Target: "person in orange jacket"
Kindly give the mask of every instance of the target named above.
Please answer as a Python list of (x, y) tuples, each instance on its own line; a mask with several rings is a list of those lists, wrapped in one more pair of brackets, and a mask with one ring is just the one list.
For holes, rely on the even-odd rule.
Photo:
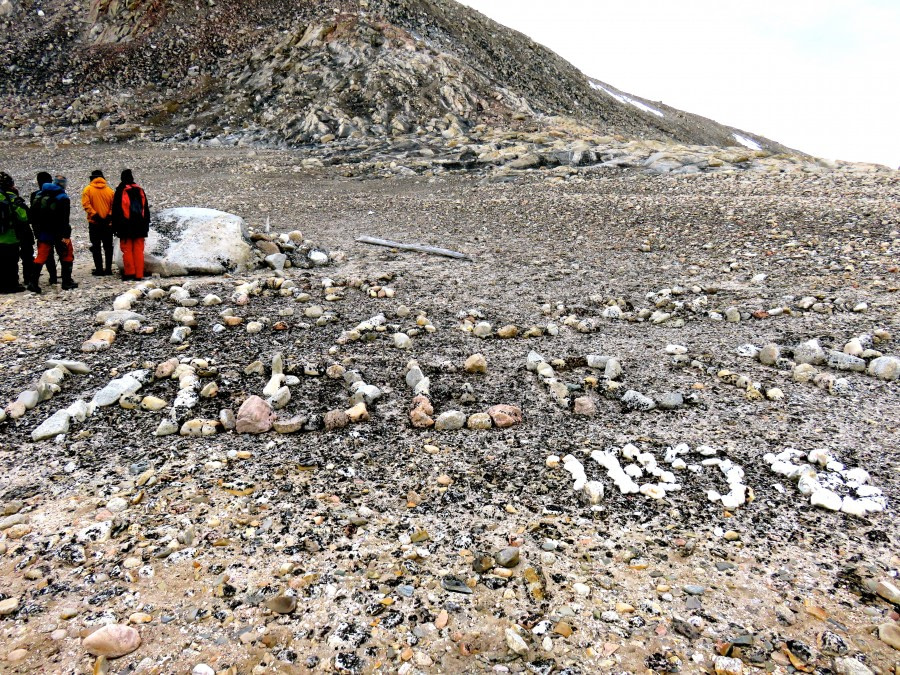
[[(112, 275), (113, 240), (112, 217), (111, 219), (114, 191), (107, 183), (101, 170), (95, 170), (91, 173), (89, 185), (82, 192), (82, 204), (88, 219), (90, 246), (94, 261), (95, 269), (91, 271), (94, 276)], [(104, 264), (104, 252), (106, 260)]]

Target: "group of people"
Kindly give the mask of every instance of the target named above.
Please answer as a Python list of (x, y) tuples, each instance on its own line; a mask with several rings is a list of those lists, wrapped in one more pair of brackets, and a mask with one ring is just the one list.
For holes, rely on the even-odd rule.
[[(79, 287), (72, 277), (74, 250), (71, 239), (70, 198), (66, 192), (67, 180), (62, 174), (52, 176), (46, 172), (37, 173), (38, 189), (32, 192), (28, 202), (21, 196), (12, 176), (0, 171), (0, 294), (25, 292), (41, 293), (39, 279), (43, 266), (47, 267), (50, 285), (59, 283), (54, 252), (60, 260), (61, 288), (65, 291)], [(146, 193), (135, 181), (131, 169), (121, 172), (121, 182), (114, 191), (108, 184), (101, 170), (91, 172), (89, 185), (82, 191), (82, 203), (88, 222), (88, 231), (94, 263), (93, 276), (112, 275), (113, 237), (119, 237), (123, 258), (123, 280), (142, 280), (144, 275), (144, 240), (148, 236), (150, 216)], [(23, 284), (19, 283), (19, 263), (21, 259)], [(37, 254), (33, 247), (37, 242)]]

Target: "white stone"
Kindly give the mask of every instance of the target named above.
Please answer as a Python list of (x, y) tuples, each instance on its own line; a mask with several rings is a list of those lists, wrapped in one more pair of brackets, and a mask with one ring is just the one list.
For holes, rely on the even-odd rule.
[(743, 664), (741, 660), (737, 658), (731, 658), (724, 656), (716, 656), (714, 663), (715, 675), (743, 675)]
[(88, 374), (92, 371), (89, 366), (82, 362), (63, 360), (48, 360), (44, 365), (49, 368), (58, 367), (63, 367), (69, 372), (75, 374)]
[(288, 258), (284, 253), (275, 253), (265, 257), (264, 260), (271, 269), (278, 271), (283, 270)]
[(610, 358), (605, 365), (604, 372), (604, 378), (611, 380), (617, 380), (623, 373), (623, 369), (618, 359), (614, 358)]
[(492, 331), (492, 325), (486, 322), (480, 322), (476, 324), (473, 330), (474, 335), (481, 338), (485, 338), (491, 335)]
[(834, 672), (838, 675), (874, 675), (872, 670), (855, 658), (847, 657), (842, 657), (834, 659)]
[(647, 483), (641, 485), (639, 489), (640, 493), (650, 498), (659, 500), (665, 497), (665, 489), (657, 484)]
[(398, 332), (393, 335), (394, 346), (399, 349), (408, 349), (412, 346), (412, 342), (408, 335), (404, 333)]
[(602, 483), (595, 481), (588, 481), (584, 487), (584, 494), (590, 504), (598, 504), (602, 499), (604, 495), (604, 488)]
[(64, 434), (68, 432), (71, 417), (68, 410), (59, 410), (46, 420), (33, 431), (31, 435), (32, 440), (36, 442), (50, 438), (53, 438), (60, 434)]
[(89, 417), (92, 412), (91, 408), (83, 399), (78, 399), (71, 404), (66, 410), (72, 419), (78, 422), (83, 422)]
[(165, 419), (160, 422), (154, 434), (156, 436), (164, 436), (176, 434), (179, 432), (179, 426), (173, 420)]
[(115, 497), (106, 502), (106, 507), (110, 512), (115, 513), (120, 513), (128, 508), (128, 502), (123, 498), (119, 497)]
[[(145, 242), (145, 274), (159, 274), (164, 277), (191, 274), (218, 274), (247, 268), (252, 258), (252, 250), (249, 243), (249, 234), (242, 218), (225, 212), (203, 208), (174, 208), (157, 212), (152, 218), (149, 235)], [(118, 265), (123, 266), (121, 253), (116, 247), (115, 258)]]
[(192, 329), (188, 326), (178, 326), (173, 329), (169, 342), (172, 344), (181, 344), (190, 336)]
[(37, 391), (32, 389), (30, 389), (20, 393), (17, 398), (17, 402), (22, 404), (28, 411), (32, 409), (39, 403), (39, 395)]
[(141, 639), (137, 630), (129, 626), (114, 624), (109, 624), (101, 628), (82, 640), (82, 647), (91, 654), (115, 658), (128, 654), (136, 650), (141, 645)]
[(832, 511), (837, 511), (841, 510), (843, 503), (842, 498), (837, 494), (831, 490), (826, 488), (820, 488), (811, 494), (810, 503), (814, 506), (819, 506)]
[(283, 408), (287, 405), (291, 398), (291, 394), (290, 389), (286, 386), (281, 386), (269, 400), (269, 402), (274, 409), (278, 410)]
[(127, 375), (111, 381), (103, 388), (95, 394), (91, 402), (95, 407), (104, 407), (115, 404), (122, 396), (135, 393), (143, 386), (136, 378)]
[(509, 649), (516, 654), (523, 655), (528, 652), (528, 645), (520, 635), (513, 628), (507, 628), (505, 631), (506, 642)]
[(793, 351), (795, 361), (799, 364), (819, 365), (825, 362), (826, 356), (824, 349), (820, 345), (818, 341), (814, 339), (800, 344), (795, 347)]
[(541, 363), (545, 362), (545, 359), (538, 353), (534, 351), (530, 351), (526, 358), (526, 367), (528, 371), (535, 372), (538, 368)]
[(147, 320), (145, 316), (129, 310), (115, 310), (111, 311), (102, 311), (97, 313), (96, 318), (96, 323), (105, 324), (108, 322), (120, 324), (130, 320), (135, 320), (143, 323)]
[(440, 414), (436, 419), (434, 428), (437, 430), (454, 430), (461, 429), (464, 425), (466, 421), (466, 415), (460, 411), (448, 411)]
[(900, 359), (892, 356), (882, 356), (875, 359), (869, 364), (868, 369), (869, 375), (888, 381), (893, 381), (900, 378)]

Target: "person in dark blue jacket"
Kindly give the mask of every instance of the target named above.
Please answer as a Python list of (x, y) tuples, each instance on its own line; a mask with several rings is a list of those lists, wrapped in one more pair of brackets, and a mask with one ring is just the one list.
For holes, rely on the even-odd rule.
[[(39, 280), (37, 276), (34, 272), (33, 262), (34, 256), (34, 247), (35, 235), (30, 238), (31, 243), (27, 248), (20, 243), (20, 251), (22, 258), (23, 270), (26, 266), (26, 253), (28, 253), (28, 266), (32, 271), (34, 285), (39, 287)], [(49, 276), (48, 283), (55, 286), (59, 282), (54, 250), (51, 246), (45, 265)], [(37, 174), (37, 189), (30, 194), (29, 207), (32, 208), (37, 195), (39, 194), (44, 184), (53, 182), (53, 176), (46, 171), (42, 171)]]
[(36, 197), (31, 214), (32, 223), (37, 240), (38, 252), (34, 260), (34, 274), (36, 279), (51, 250), (55, 249), (61, 263), (62, 279), (61, 289), (66, 290), (74, 289), (79, 286), (72, 278), (74, 251), (71, 240), (70, 211), (70, 199), (65, 190), (68, 181), (63, 175), (57, 175), (52, 182), (44, 185)]

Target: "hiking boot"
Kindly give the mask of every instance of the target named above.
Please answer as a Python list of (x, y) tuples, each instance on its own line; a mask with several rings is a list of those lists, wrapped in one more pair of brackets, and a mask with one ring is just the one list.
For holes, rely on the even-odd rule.
[(62, 284), (61, 286), (62, 290), (70, 290), (78, 288), (78, 283), (72, 279), (72, 273), (73, 263), (69, 262), (62, 262)]
[(104, 270), (102, 269), (92, 269), (91, 271), (91, 275), (94, 276), (104, 276), (105, 274)]
[(41, 294), (42, 292), (41, 288), (35, 280), (28, 280), (25, 285), (25, 289), (36, 294)]

